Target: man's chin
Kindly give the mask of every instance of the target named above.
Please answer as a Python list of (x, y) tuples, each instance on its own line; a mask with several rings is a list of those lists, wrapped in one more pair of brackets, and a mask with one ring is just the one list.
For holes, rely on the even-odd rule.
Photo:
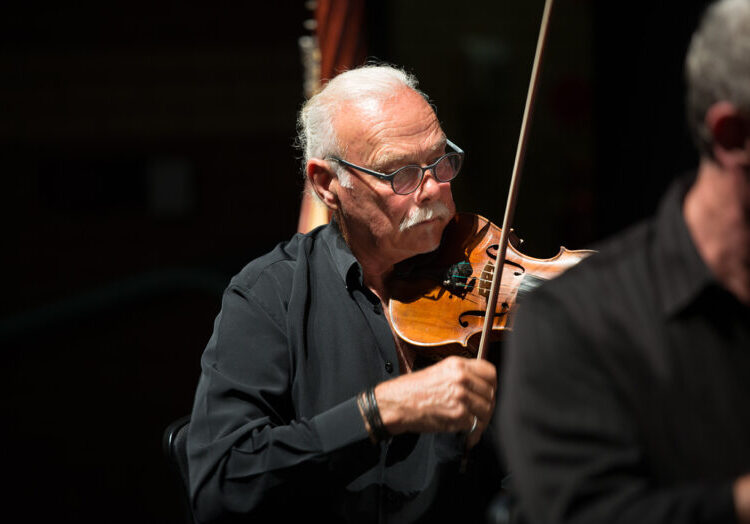
[(430, 220), (416, 225), (406, 231), (413, 237), (412, 245), (414, 246), (415, 254), (421, 254), (430, 252), (439, 248), (445, 224), (442, 220)]

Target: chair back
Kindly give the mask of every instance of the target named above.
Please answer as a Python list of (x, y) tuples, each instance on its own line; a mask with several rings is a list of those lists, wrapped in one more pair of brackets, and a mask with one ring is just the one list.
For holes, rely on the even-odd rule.
[(163, 452), (167, 460), (177, 482), (181, 497), (185, 522), (189, 524), (195, 524), (195, 520), (191, 508), (189, 492), (189, 473), (187, 457), (187, 436), (190, 423), (190, 415), (179, 418), (168, 425), (164, 432), (162, 442)]

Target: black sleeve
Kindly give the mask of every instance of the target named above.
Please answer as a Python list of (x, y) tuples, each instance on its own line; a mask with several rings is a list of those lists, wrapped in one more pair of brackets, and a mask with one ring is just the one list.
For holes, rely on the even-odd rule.
[(700, 483), (657, 487), (649, 478), (637, 429), (628, 413), (628, 409), (597, 357), (591, 342), (557, 300), (538, 292), (523, 303), (514, 324), (514, 330), (508, 340), (502, 368), (500, 422), (505, 457), (509, 467), (512, 486), (520, 503), (520, 512), (528, 523), (692, 523), (735, 522), (730, 480), (718, 483)]
[(309, 419), (297, 418), (291, 399), (292, 379), (292, 358), (288, 349), (282, 300), (267, 298), (268, 293), (258, 293), (231, 285), (224, 295), (221, 311), (215, 322), (214, 331), (202, 358), (202, 372), (197, 389), (188, 440), (188, 451), (192, 504), (199, 521), (206, 522), (249, 513), (272, 504), (290, 504), (289, 495), (299, 482), (331, 481), (322, 475), (327, 456), (353, 443), (370, 444), (354, 397)]

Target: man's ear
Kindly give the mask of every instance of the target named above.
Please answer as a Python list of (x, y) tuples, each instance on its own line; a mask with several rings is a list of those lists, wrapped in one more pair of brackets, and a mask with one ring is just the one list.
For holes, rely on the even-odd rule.
[(306, 174), (312, 188), (318, 196), (328, 208), (334, 211), (339, 208), (339, 202), (337, 193), (340, 187), (337, 177), (334, 174), (329, 163), (323, 159), (311, 158), (306, 165)]
[(741, 114), (733, 104), (725, 101), (720, 101), (711, 106), (706, 113), (705, 123), (711, 133), (713, 140), (713, 152), (716, 159), (720, 161), (728, 156), (735, 156), (739, 153), (747, 154), (746, 149), (747, 142), (750, 137), (750, 123), (745, 115)]

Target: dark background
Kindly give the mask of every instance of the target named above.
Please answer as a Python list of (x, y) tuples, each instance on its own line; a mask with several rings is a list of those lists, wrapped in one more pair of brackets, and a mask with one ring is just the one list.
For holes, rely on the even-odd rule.
[[(208, 7), (200, 3), (127, 1), (91, 3), (5, 3), (0, 10), (0, 206), (3, 248), (0, 342), (3, 356), (2, 413), (3, 515), (30, 521), (99, 522), (180, 522), (178, 493), (160, 449), (164, 426), (190, 410), (201, 353), (210, 334), (224, 285), (245, 263), (295, 232), (302, 188), (294, 142), (296, 111), (303, 100), (302, 70), (297, 43), (309, 14), (301, 1), (231, 3)], [(652, 212), (662, 191), (674, 175), (697, 162), (683, 123), (682, 59), (692, 30), (705, 2), (597, 2), (593, 0), (558, 0), (553, 17), (514, 225), (528, 255), (544, 258), (555, 255), (560, 247), (585, 248)], [(367, 42), (370, 56), (399, 64), (416, 74), (437, 105), (446, 134), (468, 152), (465, 170), (453, 186), (459, 209), (480, 213), (501, 224), (543, 1), (388, 1), (368, 4)]]

